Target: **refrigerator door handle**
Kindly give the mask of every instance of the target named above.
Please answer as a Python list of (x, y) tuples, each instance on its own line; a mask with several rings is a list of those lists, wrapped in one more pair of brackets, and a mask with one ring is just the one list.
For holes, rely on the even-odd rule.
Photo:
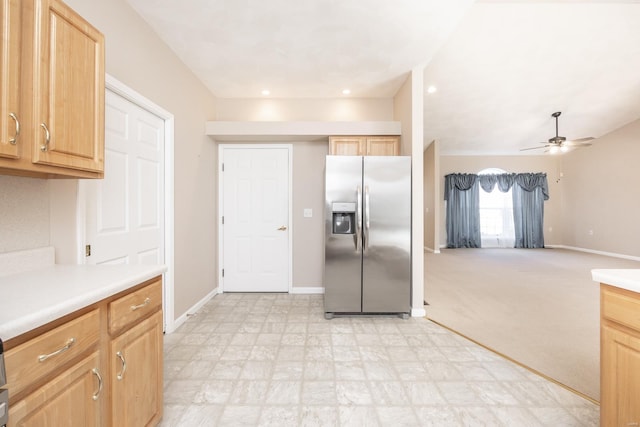
[(361, 186), (357, 185), (357, 202), (356, 217), (357, 215), (356, 224), (356, 232), (354, 236), (354, 240), (356, 252), (359, 252), (360, 250), (362, 239), (362, 191)]
[(367, 250), (369, 245), (369, 240), (370, 218), (370, 204), (369, 187), (365, 185), (364, 209), (364, 225), (363, 248), (363, 252)]

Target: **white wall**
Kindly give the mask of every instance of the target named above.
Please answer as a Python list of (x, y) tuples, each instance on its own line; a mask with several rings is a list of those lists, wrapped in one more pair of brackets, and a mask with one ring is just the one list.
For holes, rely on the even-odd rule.
[(423, 193), (424, 180), (423, 173), (423, 158), (422, 154), (424, 149), (423, 136), (423, 81), (424, 67), (417, 67), (410, 72), (409, 76), (394, 98), (394, 119), (401, 121), (402, 129), (402, 154), (412, 156), (412, 315), (417, 316), (424, 316), (424, 263), (423, 248), (424, 244)]
[(49, 245), (50, 222), (49, 217), (50, 202), (49, 189), (49, 181), (45, 179), (29, 178), (6, 176), (0, 176), (0, 253), (8, 252), (41, 247)]

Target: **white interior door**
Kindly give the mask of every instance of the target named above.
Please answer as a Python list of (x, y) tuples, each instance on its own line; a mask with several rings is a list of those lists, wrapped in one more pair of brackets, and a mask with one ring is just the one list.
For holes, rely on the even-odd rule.
[(91, 254), (86, 260), (88, 264), (165, 264), (164, 249), (164, 120), (107, 89), (105, 115), (105, 178), (101, 180), (86, 180), (86, 244), (91, 246)]
[(223, 166), (222, 181), (222, 214), (224, 221), (222, 228), (222, 250), (223, 292), (285, 292), (289, 290), (290, 253), (289, 194), (289, 183), (290, 151), (288, 147), (276, 148), (272, 146), (246, 148), (225, 146), (221, 148)]

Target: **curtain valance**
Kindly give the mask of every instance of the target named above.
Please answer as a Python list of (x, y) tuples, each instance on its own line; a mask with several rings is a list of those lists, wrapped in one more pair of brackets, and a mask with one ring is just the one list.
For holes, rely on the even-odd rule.
[(508, 192), (515, 183), (524, 190), (530, 192), (534, 191), (536, 188), (540, 188), (545, 201), (549, 199), (548, 185), (546, 173), (524, 173), (494, 174), (480, 175), (474, 174), (454, 173), (445, 176), (445, 184), (444, 199), (449, 200), (450, 193), (453, 188), (462, 191), (470, 190), (477, 180), (485, 192), (492, 192), (496, 185), (501, 192)]

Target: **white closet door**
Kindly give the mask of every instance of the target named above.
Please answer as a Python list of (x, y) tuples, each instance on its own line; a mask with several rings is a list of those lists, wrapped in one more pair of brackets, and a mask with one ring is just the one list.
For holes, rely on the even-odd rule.
[(289, 236), (289, 150), (285, 148), (223, 148), (224, 171), (223, 176), (223, 210), (224, 224), (221, 229), (223, 237), (223, 292), (287, 292), (289, 285), (289, 252), (288, 248)]

